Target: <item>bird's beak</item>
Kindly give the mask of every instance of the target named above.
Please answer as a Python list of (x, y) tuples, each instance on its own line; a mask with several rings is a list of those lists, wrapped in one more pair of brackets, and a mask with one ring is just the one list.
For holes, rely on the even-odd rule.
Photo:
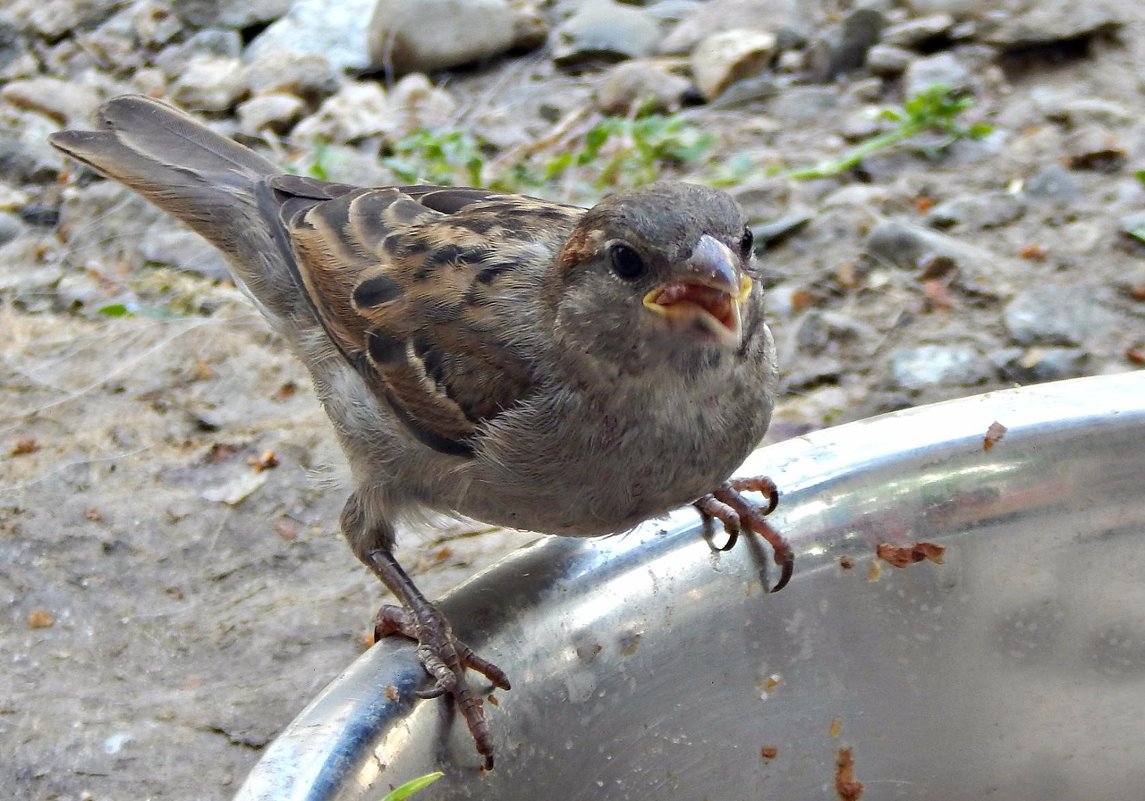
[(736, 266), (739, 260), (728, 247), (711, 236), (704, 233), (700, 238), (692, 254), (684, 264), (677, 278), (661, 285), (646, 294), (643, 301), (645, 307), (665, 317), (672, 326), (732, 348), (739, 346), (741, 341), (741, 305), (750, 293), (753, 281)]

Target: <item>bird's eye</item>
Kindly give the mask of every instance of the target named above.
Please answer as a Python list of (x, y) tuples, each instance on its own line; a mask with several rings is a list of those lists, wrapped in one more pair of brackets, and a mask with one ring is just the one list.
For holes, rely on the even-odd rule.
[(754, 237), (753, 233), (749, 227), (745, 227), (740, 243), (742, 253), (745, 257), (749, 257), (752, 252), (754, 241)]
[(646, 267), (643, 259), (635, 249), (625, 243), (616, 243), (611, 246), (609, 250), (613, 272), (619, 277), (625, 280), (634, 280), (644, 274)]

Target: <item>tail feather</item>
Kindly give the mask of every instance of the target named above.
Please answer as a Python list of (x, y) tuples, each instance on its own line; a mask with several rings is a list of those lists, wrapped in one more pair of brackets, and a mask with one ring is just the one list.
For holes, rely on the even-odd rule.
[(183, 112), (152, 98), (132, 95), (112, 99), (101, 107), (97, 131), (61, 131), (50, 136), (51, 145), (101, 174), (126, 185), (163, 210), (179, 218), (223, 252), (230, 263), (237, 282), (251, 294), (273, 321), (307, 312), (295, 283), (292, 253), (267, 179), (283, 173), (277, 166), (245, 147), (216, 133)]

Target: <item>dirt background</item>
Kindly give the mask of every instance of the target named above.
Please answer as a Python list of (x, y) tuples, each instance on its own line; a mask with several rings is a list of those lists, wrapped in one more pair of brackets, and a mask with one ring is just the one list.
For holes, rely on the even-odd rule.
[[(372, 614), (384, 592), (341, 542), (336, 523), (343, 499), (341, 458), (304, 372), (233, 287), (207, 278), (159, 271), (152, 274), (190, 299), (186, 315), (108, 318), (90, 311), (113, 292), (100, 277), (114, 272), (138, 233), (123, 221), (151, 213), (119, 191), (95, 184), (84, 201), (49, 183), (23, 187), (35, 203), (62, 208), (67, 230), (32, 220), (0, 266), (0, 575), (0, 794), (19, 799), (224, 799), (234, 793), (264, 747), (322, 687), (363, 651)], [(795, 206), (814, 212), (806, 227), (762, 256), (773, 277), (773, 320), (787, 377), (772, 439), (893, 409), (1032, 380), (1019, 370), (996, 368), (1002, 350), (1029, 366), (1063, 343), (1019, 343), (1003, 318), (1014, 299), (1044, 286), (1061, 286), (1096, 316), (1069, 318), (1070, 375), (1135, 369), (1131, 351), (1145, 345), (1145, 246), (1123, 233), (1119, 218), (1145, 208), (1134, 170), (1145, 168), (1145, 7), (1126, 2), (1119, 33), (1006, 57), (959, 52), (973, 71), (974, 117), (992, 122), (1005, 136), (931, 161), (910, 150), (872, 159), (865, 174), (797, 185), (765, 182), (735, 188), (757, 221), (776, 219)], [(994, 255), (975, 279), (926, 286), (926, 264), (910, 270), (871, 256), (870, 232), (883, 220), (921, 224), (933, 201), (994, 196), (1069, 158), (1073, 129), (1045, 109), (1096, 98), (1125, 110), (1101, 122), (1122, 155), (1114, 169), (1069, 169), (1077, 191), (1009, 217), (957, 223), (949, 239)], [(826, 86), (791, 85), (778, 94), (727, 108), (695, 108), (691, 119), (727, 135), (727, 146), (766, 139), (766, 151), (796, 165), (815, 160), (865, 102), (853, 93), (862, 73)], [(454, 523), (441, 530), (405, 532), (399, 557), (431, 598), (535, 535)], [(504, 60), (452, 80), (451, 92), (479, 104), (495, 93), (589, 95), (595, 74), (567, 75), (542, 58)], [(912, 384), (892, 369), (900, 351), (922, 344), (968, 346), (989, 366), (962, 379)], [(841, 99), (810, 115), (805, 105), (826, 92)], [(1051, 302), (1042, 315), (1063, 315)]]

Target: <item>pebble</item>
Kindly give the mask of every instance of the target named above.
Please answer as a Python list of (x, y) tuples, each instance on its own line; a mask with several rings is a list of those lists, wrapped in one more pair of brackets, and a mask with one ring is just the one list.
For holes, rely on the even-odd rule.
[(19, 26), (32, 31), (50, 41), (56, 41), (72, 30), (92, 29), (110, 17), (119, 7), (121, 0), (85, 0), (78, 2), (71, 0), (7, 0), (4, 11)]
[(955, 23), (954, 17), (946, 13), (938, 13), (915, 18), (889, 26), (883, 31), (880, 41), (882, 45), (906, 49), (917, 49), (931, 44), (948, 36)]
[(906, 4), (914, 15), (946, 14), (960, 19), (967, 17), (980, 15), (984, 0), (907, 0)]
[(185, 42), (167, 47), (155, 57), (154, 62), (171, 80), (177, 80), (186, 71), (188, 63), (194, 58), (204, 56), (214, 56), (225, 59), (237, 60), (242, 57), (242, 41), (238, 31), (216, 28), (200, 30), (188, 38)]
[(292, 131), (293, 137), (302, 141), (311, 141), (321, 138), (329, 142), (346, 143), (388, 133), (392, 128), (392, 122), (388, 117), (388, 101), (384, 89), (376, 83), (369, 81), (347, 81), (336, 93), (325, 100), (316, 112), (299, 122)]
[(278, 134), (286, 133), (306, 113), (306, 103), (296, 95), (280, 92), (270, 92), (253, 97), (237, 106), (240, 130), (250, 136), (260, 136), (264, 129), (268, 129)]
[(1096, 124), (1087, 124), (1071, 132), (1063, 142), (1068, 166), (1074, 169), (1090, 169), (1102, 172), (1116, 172), (1125, 164), (1127, 153), (1115, 134), (1106, 128)]
[(286, 15), (278, 19), (253, 39), (247, 47), (244, 56), (249, 62), (263, 57), (278, 58), (284, 52), (322, 55), (336, 70), (364, 70), (372, 65), (368, 44), (368, 27), (365, 23), (375, 11), (375, 0), (295, 0)]
[(198, 111), (225, 111), (234, 107), (244, 92), (240, 78), (242, 63), (239, 59), (204, 54), (192, 56), (171, 88), (171, 100), (179, 106)]
[(896, 385), (906, 390), (919, 391), (932, 386), (971, 386), (986, 382), (994, 375), (993, 366), (971, 345), (943, 345), (931, 344), (896, 350), (890, 356), (892, 379)]
[(26, 230), (26, 226), (18, 215), (7, 212), (0, 211), (0, 246), (4, 245), (20, 236)]
[(1075, 285), (1044, 285), (1025, 290), (1017, 294), (1004, 309), (1003, 320), (1010, 337), (1021, 345), (1081, 345), (1090, 337), (1105, 333), (1113, 323), (1112, 314), (1099, 303), (1092, 288)]
[(672, 71), (672, 65), (679, 62), (660, 59), (637, 59), (612, 66), (604, 75), (597, 90), (596, 98), (598, 106), (604, 113), (622, 115), (632, 113), (638, 110), (646, 112), (674, 112), (681, 107), (685, 94), (692, 85), (686, 78)]
[(11, 183), (46, 183), (55, 180), (64, 163), (63, 157), (48, 144), (47, 137), (59, 128), (59, 124), (40, 114), (0, 107), (0, 176)]
[(371, 63), (375, 67), (388, 67), (399, 73), (430, 72), (482, 61), (506, 52), (517, 44), (517, 14), (507, 0), (378, 0), (370, 21), (367, 40)]
[(987, 23), (984, 41), (1005, 51), (1017, 50), (1069, 40), (1076, 40), (1114, 33), (1123, 26), (1123, 21), (1116, 10), (1117, 4), (1095, 2), (1073, 3), (1048, 2), (1034, 3), (1011, 0), (1003, 5), (1012, 7), (983, 19)]
[(339, 80), (335, 68), (324, 55), (284, 51), (274, 54), (263, 55), (245, 64), (240, 79), (244, 89), (253, 95), (268, 93), (286, 93), (294, 95), (316, 105), (339, 89)]
[(735, 29), (713, 34), (701, 41), (691, 53), (691, 66), (693, 77), (702, 97), (709, 102), (720, 94), (728, 85), (739, 80), (757, 75), (767, 68), (776, 50), (777, 38), (772, 32), (756, 29)]
[(1126, 234), (1132, 235), (1136, 232), (1145, 233), (1145, 210), (1128, 213), (1122, 216), (1118, 220), (1118, 227), (1120, 231)]
[(806, 68), (810, 79), (821, 83), (830, 81), (842, 74), (856, 70), (863, 66), (869, 49), (877, 43), (885, 23), (885, 18), (880, 12), (869, 8), (859, 8), (849, 13), (839, 28), (823, 30), (811, 43), (806, 54)]
[(453, 117), (457, 108), (457, 102), (449, 92), (432, 84), (427, 76), (421, 73), (411, 73), (398, 81), (390, 91), (388, 99), (388, 116), (392, 124), (391, 136), (403, 136), (420, 128), (439, 128), (445, 126)]
[(1007, 275), (1006, 260), (979, 246), (925, 227), (892, 219), (877, 223), (866, 240), (865, 249), (868, 256), (884, 264), (891, 264), (903, 269), (925, 272), (955, 272), (955, 279), (959, 285), (972, 292), (990, 297), (1005, 296), (1011, 292)]
[(129, 9), (134, 31), (140, 42), (150, 47), (165, 45), (182, 32), (185, 23), (175, 12), (170, 3), (163, 0), (142, 0)]
[(868, 71), (877, 76), (894, 77), (903, 73), (915, 58), (914, 54), (909, 50), (880, 43), (873, 46), (867, 53), (866, 64)]
[(60, 123), (84, 125), (89, 124), (100, 101), (100, 95), (93, 86), (80, 80), (66, 81), (49, 77), (37, 77), (29, 79), (12, 81), (0, 88), (0, 98), (18, 108), (43, 114)]
[(968, 91), (971, 87), (971, 72), (959, 59), (949, 52), (941, 52), (933, 55), (913, 60), (906, 69), (903, 76), (903, 91), (905, 96), (910, 97), (917, 94), (935, 84), (943, 84), (957, 91)]
[(1087, 374), (1090, 355), (1085, 349), (1064, 347), (1036, 347), (1025, 349), (1018, 347), (1011, 347), (997, 350), (990, 354), (990, 359), (1004, 376), (1021, 384), (1037, 383), (1083, 376)]
[(1059, 164), (1050, 164), (1036, 173), (1024, 182), (1022, 194), (1028, 200), (1066, 204), (1076, 203), (1083, 196), (1077, 180), (1066, 168)]
[(272, 22), (288, 14), (293, 6), (297, 4), (295, 0), (172, 0), (177, 6), (179, 16), (191, 26), (204, 28), (213, 26), (226, 28), (241, 29), (248, 28)]
[(553, 61), (559, 65), (569, 67), (604, 61), (608, 62), (647, 57), (655, 53), (662, 37), (654, 19), (637, 8), (607, 0), (590, 0), (553, 31), (552, 43)]
[(925, 216), (925, 222), (932, 227), (939, 228), (961, 227), (978, 230), (994, 228), (1011, 223), (1022, 217), (1027, 205), (1020, 195), (1009, 192), (996, 191), (982, 194), (957, 197), (934, 206)]
[(213, 280), (223, 280), (228, 278), (229, 270), (222, 255), (199, 235), (164, 216), (154, 222), (139, 241), (139, 252), (147, 262), (168, 265), (180, 271), (201, 275)]
[(707, 0), (685, 15), (663, 40), (659, 49), (664, 54), (682, 55), (690, 53), (701, 40), (715, 33), (738, 28), (764, 28), (776, 33), (780, 50), (787, 50), (797, 46), (809, 37), (814, 27), (810, 5), (789, 0)]

